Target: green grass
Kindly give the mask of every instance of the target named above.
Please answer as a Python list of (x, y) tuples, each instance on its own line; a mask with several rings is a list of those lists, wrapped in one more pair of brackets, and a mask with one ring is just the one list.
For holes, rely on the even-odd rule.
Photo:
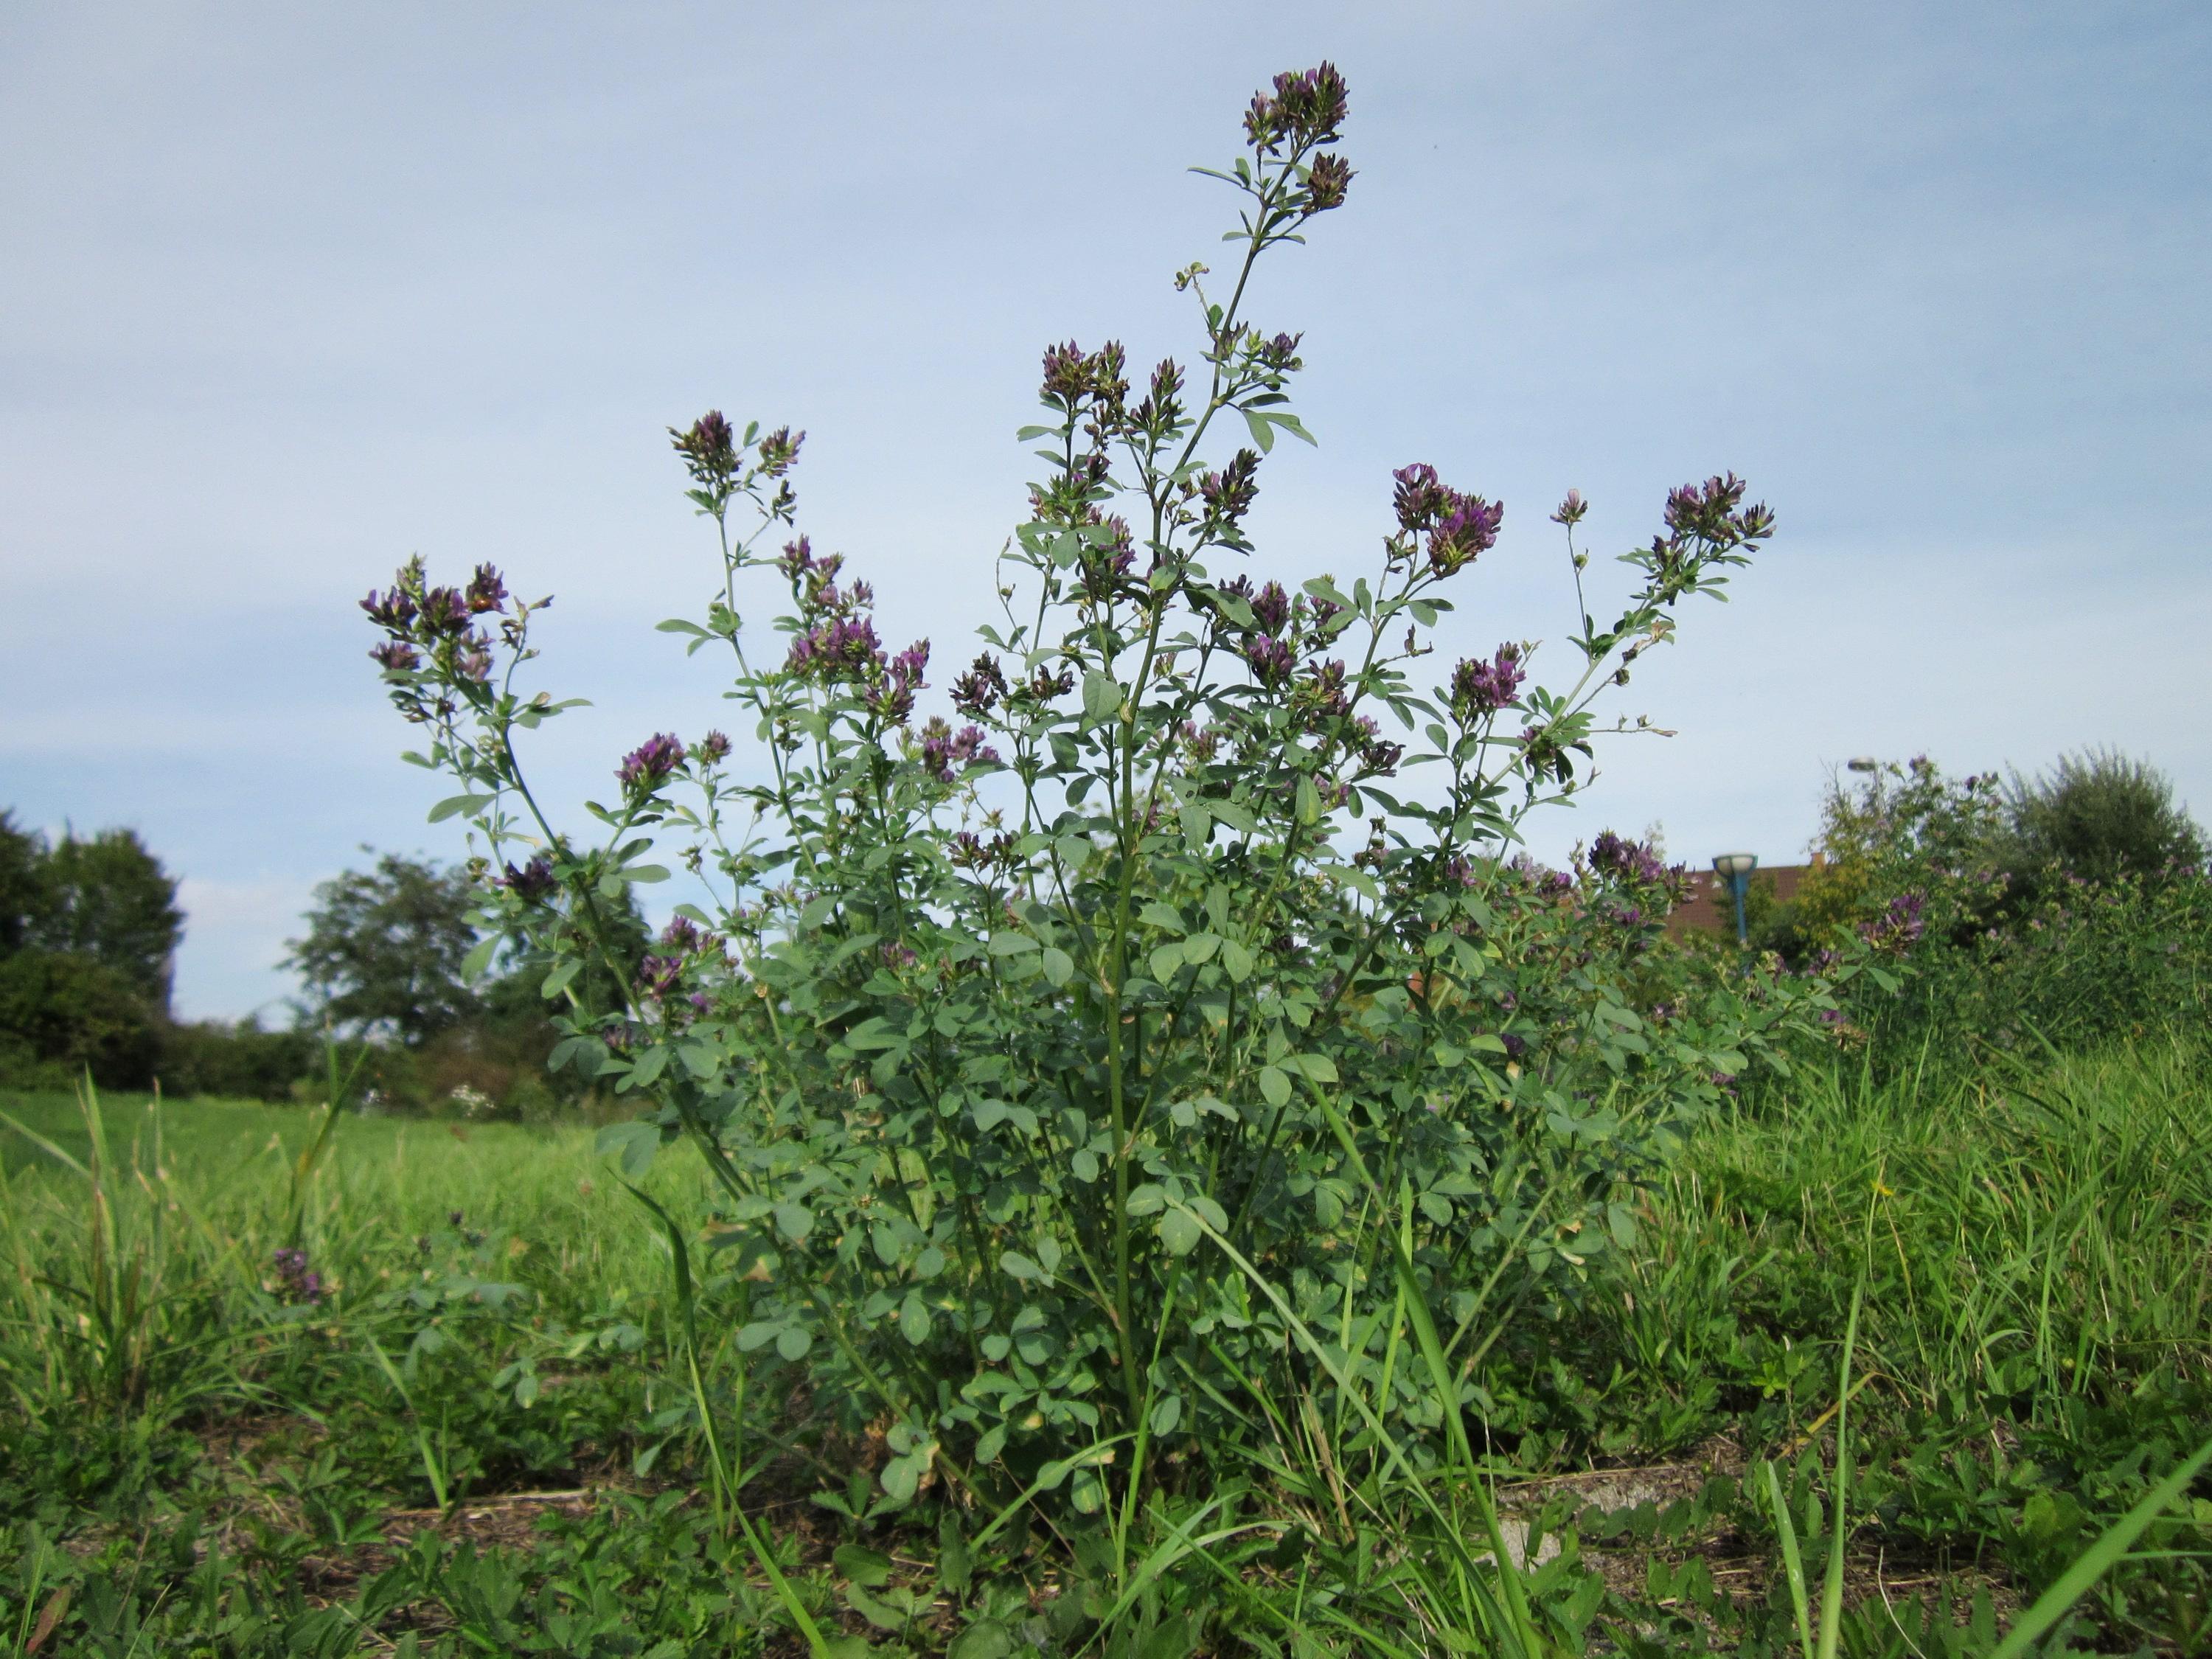
[[(1267, 1431), (1248, 1478), (1155, 1502), (1097, 1537), (1056, 1538), (1018, 1506), (1000, 1516), (932, 1498), (896, 1522), (866, 1523), (874, 1448), (828, 1432), (792, 1366), (739, 1349), (696, 1160), (664, 1156), (642, 1184), (665, 1224), (629, 1194), (586, 1131), (343, 1116), (313, 1158), (322, 1115), (295, 1108), (106, 1098), (94, 1121), (66, 1097), (0, 1097), (0, 1654), (713, 1654), (858, 1650), (956, 1654), (1270, 1652), (1990, 1653), (2036, 1597), (2063, 1583), (2048, 1640), (2180, 1653), (2212, 1647), (2212, 1491), (2185, 1465), (2212, 1432), (2212, 1109), (2195, 1054), (2175, 1048), (2061, 1062), (1954, 1085), (1813, 1077), (1710, 1126), (1645, 1206), (1636, 1246), (1572, 1298), (1521, 1310), (1475, 1378), (1474, 1437), (1437, 1461), (1388, 1443), (1313, 1332), (1315, 1393), (1243, 1403)], [(1656, 1465), (1589, 1504), (1589, 1485), (1516, 1479)], [(1536, 1571), (1499, 1575), (1529, 1527), (1565, 1547)], [(324, 1293), (307, 1302), (276, 1259), (295, 1237)], [(1414, 1320), (1399, 1339), (1413, 1376), (1442, 1364)], [(1848, 1376), (1848, 1463), (1837, 1467), (1838, 1385)], [(1802, 1623), (1784, 1556), (1813, 1573)]]

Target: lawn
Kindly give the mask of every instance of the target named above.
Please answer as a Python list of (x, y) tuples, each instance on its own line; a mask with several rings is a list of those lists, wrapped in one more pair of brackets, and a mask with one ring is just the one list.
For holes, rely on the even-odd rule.
[[(0, 1330), (0, 1643), (39, 1654), (735, 1654), (830, 1650), (956, 1653), (1114, 1653), (1457, 1651), (1455, 1545), (1391, 1515), (1330, 1462), (1344, 1435), (1322, 1394), (1278, 1425), (1278, 1457), (1212, 1512), (1218, 1539), (1195, 1548), (1166, 1511), (1150, 1535), (1162, 1567), (1130, 1606), (1104, 1606), (1085, 1578), (1087, 1540), (945, 1501), (866, 1522), (881, 1445), (831, 1433), (773, 1348), (742, 1348), (698, 1160), (674, 1147), (639, 1183), (670, 1218), (696, 1281), (696, 1347), (686, 1348), (670, 1237), (586, 1130), (342, 1115), (316, 1155), (320, 1112), (219, 1102), (3, 1096)], [(1574, 1296), (1520, 1310), (1479, 1368), (1475, 1417), (1534, 1619), (1557, 1651), (1794, 1652), (1800, 1643), (1776, 1498), (1818, 1602), (1835, 1514), (1838, 1416), (1849, 1425), (1840, 1652), (1987, 1652), (2005, 1625), (2212, 1433), (2212, 1099), (2193, 1050), (2154, 1048), (1948, 1078), (1803, 1077), (1707, 1125), (1639, 1209), (1633, 1243)], [(2183, 1495), (2074, 1608), (2076, 1646), (2183, 1653), (2212, 1644), (2212, 1503)], [(1855, 1291), (1847, 1415), (1837, 1411)]]

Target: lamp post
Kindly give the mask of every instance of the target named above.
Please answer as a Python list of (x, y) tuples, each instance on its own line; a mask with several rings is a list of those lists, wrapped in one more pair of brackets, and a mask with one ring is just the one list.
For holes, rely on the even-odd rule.
[(1746, 915), (1746, 902), (1749, 877), (1758, 864), (1757, 854), (1747, 853), (1730, 853), (1714, 856), (1711, 865), (1717, 874), (1726, 880), (1733, 898), (1735, 921), (1740, 947), (1747, 947), (1747, 928)]

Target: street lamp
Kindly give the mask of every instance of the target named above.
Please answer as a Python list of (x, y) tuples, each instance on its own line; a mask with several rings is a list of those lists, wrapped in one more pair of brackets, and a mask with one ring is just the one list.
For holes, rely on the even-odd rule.
[(1746, 915), (1746, 902), (1749, 877), (1759, 863), (1757, 855), (1750, 853), (1730, 853), (1716, 855), (1712, 860), (1712, 866), (1717, 874), (1726, 880), (1733, 898), (1735, 921), (1740, 946), (1747, 947), (1747, 927)]

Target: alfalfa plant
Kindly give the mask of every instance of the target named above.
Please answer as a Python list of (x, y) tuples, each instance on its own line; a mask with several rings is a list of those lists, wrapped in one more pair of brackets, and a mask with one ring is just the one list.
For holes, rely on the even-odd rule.
[[(1516, 854), (1522, 818), (1585, 782), (1601, 697), (1771, 534), (1772, 516), (1729, 474), (1673, 491), (1610, 624), (1580, 616), (1557, 688), (1518, 641), (1439, 668), (1427, 640), (1502, 531), (1503, 507), (1416, 462), (1390, 479), (1370, 569), (1285, 586), (1237, 574), (1262, 471), (1282, 437), (1313, 441), (1291, 403), (1302, 339), (1255, 322), (1258, 271), (1347, 200), (1345, 81), (1328, 65), (1278, 77), (1245, 113), (1243, 153), (1210, 176), (1238, 199), (1229, 270), (1181, 270), (1199, 324), (1195, 357), (1134, 372), (1119, 343), (1045, 351), (1029, 512), (1000, 557), (1000, 611), (948, 685), (952, 717), (924, 712), (931, 644), (886, 646), (868, 585), (796, 530), (801, 434), (703, 417), (672, 434), (719, 552), (702, 612), (661, 625), (724, 667), (745, 737), (652, 735), (622, 761), (591, 843), (564, 830), (529, 787), (520, 745), (570, 704), (525, 684), (535, 617), (489, 563), (462, 586), (435, 585), (417, 561), (367, 602), (390, 696), (425, 739), (413, 760), (460, 782), (432, 818), (465, 817), (481, 842), (490, 933), (531, 940), (564, 1008), (556, 1060), (636, 1098), (641, 1116), (613, 1137), (635, 1167), (664, 1141), (691, 1141), (722, 1188), (741, 1350), (811, 1372), (814, 1397), (888, 1442), (877, 1510), (897, 1509), (941, 1480), (999, 1503), (1034, 1492), (1062, 1517), (1114, 1514), (1118, 1540), (1144, 1493), (1195, 1486), (1261, 1432), (1261, 1394), (1356, 1389), (1376, 1427), (1353, 1451), (1444, 1466), (1481, 1352), (1516, 1306), (1573, 1294), (1590, 1261), (1633, 1237), (1632, 1188), (1737, 1074), (1761, 1063), (1826, 1000), (1817, 981), (1664, 969), (1654, 945), (1680, 878), (1639, 845), (1601, 836), (1571, 872), (1546, 872)], [(609, 947), (610, 907), (671, 870), (690, 872), (690, 894), (634, 974)], [(1571, 491), (1556, 513), (1581, 587), (1586, 502)], [(591, 1007), (578, 993), (595, 957), (624, 988), (622, 1006)], [(1436, 1337), (1419, 1367), (1400, 1346), (1415, 1328)], [(1324, 1365), (1294, 1330), (1331, 1334)]]

